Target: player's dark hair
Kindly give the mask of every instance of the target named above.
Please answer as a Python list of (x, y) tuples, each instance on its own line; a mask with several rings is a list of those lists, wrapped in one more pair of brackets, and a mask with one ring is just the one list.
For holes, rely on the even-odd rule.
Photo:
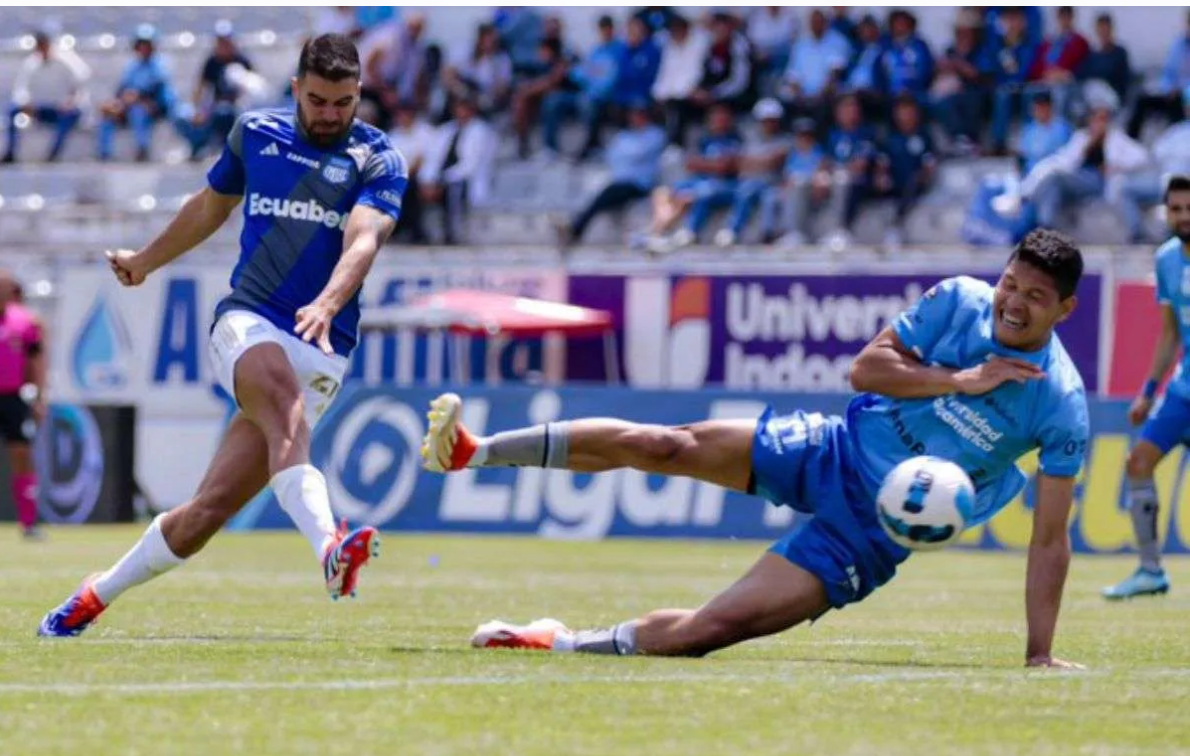
[(1053, 281), (1062, 301), (1075, 294), (1084, 266), (1080, 250), (1072, 239), (1056, 231), (1044, 228), (1031, 231), (1014, 249), (1009, 261), (1022, 261), (1048, 274)]
[(1173, 192), (1190, 191), (1190, 176), (1182, 174), (1171, 177), (1165, 189), (1163, 199), (1163, 204), (1168, 204), (1170, 197)]
[(348, 36), (340, 34), (324, 34), (308, 40), (303, 46), (299, 59), (297, 74), (299, 79), (309, 73), (332, 82), (360, 78), (361, 66), (357, 48)]

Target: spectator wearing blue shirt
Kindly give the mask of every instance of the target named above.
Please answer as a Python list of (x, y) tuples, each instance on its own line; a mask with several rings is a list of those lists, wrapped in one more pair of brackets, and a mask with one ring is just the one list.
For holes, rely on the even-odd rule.
[(130, 62), (122, 76), (114, 98), (100, 105), (102, 117), (98, 132), (98, 151), (100, 160), (111, 160), (115, 133), (118, 126), (127, 125), (133, 130), (137, 147), (137, 161), (146, 163), (149, 159), (153, 124), (156, 120), (171, 117), (176, 99), (167, 69), (155, 50), (156, 28), (143, 23), (136, 30), (133, 47), (136, 57)]
[[(778, 100), (767, 97), (757, 102), (751, 113), (759, 128), (754, 137), (745, 141), (738, 164), (739, 178), (727, 224), (715, 235), (715, 243), (721, 247), (732, 247), (741, 236), (756, 206), (764, 201), (781, 182), (783, 167), (793, 148), (793, 142), (782, 130), (783, 108)], [(766, 222), (762, 226), (762, 235), (767, 241), (772, 235), (772, 224), (766, 212)]]
[(798, 247), (805, 241), (810, 209), (818, 207), (829, 197), (830, 185), (822, 180), (822, 169), (826, 159), (824, 152), (817, 142), (816, 133), (819, 127), (810, 118), (800, 118), (793, 123), (794, 145), (784, 165), (781, 185), (768, 192), (765, 198), (762, 228), (765, 240), (770, 241), (775, 238), (778, 226), (785, 232), (780, 244), (785, 247)]
[(630, 18), (627, 28), (627, 44), (620, 47), (617, 74), (612, 92), (616, 103), (622, 107), (629, 103), (648, 99), (657, 76), (661, 60), (661, 50), (650, 34), (647, 25), (639, 18)]
[(864, 15), (856, 28), (857, 52), (844, 76), (842, 90), (857, 95), (867, 117), (874, 119), (882, 117), (886, 109), (884, 69), (880, 62), (886, 48), (880, 26), (873, 15)]
[[(843, 217), (847, 199), (853, 186), (857, 187), (860, 195), (869, 191), (874, 165), (878, 154), (875, 130), (865, 123), (860, 100), (854, 95), (843, 95), (836, 103), (834, 109), (834, 125), (827, 140), (825, 157), (815, 184), (815, 191), (821, 191), (819, 187), (828, 188), (831, 193), (833, 209), (832, 214), (836, 219), (836, 231), (848, 225)], [(783, 241), (786, 245), (795, 246), (803, 242), (803, 238), (795, 235)]]
[(981, 38), (982, 15), (973, 9), (966, 9), (960, 13), (956, 22), (953, 42), (937, 63), (938, 74), (931, 89), (933, 114), (955, 144), (955, 151), (961, 155), (975, 152), (985, 111), (985, 103), (988, 97), (987, 72), (992, 66)]
[(1102, 13), (1096, 19), (1095, 27), (1096, 45), (1091, 51), (1077, 73), (1078, 81), (1085, 82), (1096, 79), (1106, 82), (1116, 93), (1121, 102), (1125, 101), (1131, 85), (1132, 75), (1128, 50), (1116, 43), (1114, 35), (1114, 23), (1110, 14)]
[[(736, 128), (733, 108), (725, 103), (717, 103), (709, 108), (705, 132), (695, 153), (687, 157), (686, 166), (688, 177), (678, 182), (672, 187), (659, 187), (653, 194), (653, 214), (647, 246), (653, 252), (662, 253), (693, 243), (714, 210), (727, 206), (733, 201), (742, 139)], [(687, 225), (680, 228), (670, 237), (664, 236), (686, 216), (689, 210)]]
[(858, 24), (849, 16), (850, 6), (832, 6), (829, 21), (829, 27), (833, 30), (838, 32), (852, 44), (854, 49), (858, 50), (859, 46)]
[(1148, 119), (1155, 114), (1162, 116), (1171, 123), (1181, 120), (1182, 114), (1182, 92), (1190, 83), (1190, 14), (1188, 14), (1186, 32), (1173, 43), (1167, 55), (1156, 91), (1143, 93), (1137, 100), (1127, 131), (1130, 136), (1137, 138)]
[[(573, 101), (580, 88), (573, 75), (574, 61), (565, 55), (559, 39), (544, 38), (539, 47), (539, 75), (520, 84), (514, 92), (512, 103), (512, 124), (518, 138), (519, 156), (526, 160), (530, 154), (530, 136), (535, 124), (538, 111), (546, 99), (552, 96), (561, 98), (562, 102)], [(555, 104), (549, 118), (543, 125), (543, 138), (546, 148), (553, 153), (558, 153), (557, 132), (560, 121), (561, 106)]]
[(826, 16), (820, 9), (814, 9), (810, 15), (807, 33), (795, 42), (780, 90), (780, 97), (785, 102), (787, 114), (797, 117), (806, 116), (813, 118), (820, 126), (825, 123), (829, 115), (830, 103), (851, 59), (852, 49), (849, 41), (837, 31), (829, 28)]
[(499, 36), (503, 49), (507, 51), (512, 63), (514, 73), (518, 75), (532, 75), (540, 73), (538, 54), (539, 45), (544, 36), (544, 20), (538, 12), (528, 7), (498, 7), (494, 13), (493, 24)]
[(1024, 108), (1023, 93), (1037, 54), (1037, 45), (1029, 39), (1025, 13), (1019, 7), (1004, 7), (1000, 13), (1000, 20), (1003, 27), (1003, 35), (990, 40), (991, 75), (995, 84), (991, 132), (992, 151), (997, 154), (1006, 154), (1008, 135), (1013, 116)]
[(893, 98), (908, 93), (924, 103), (934, 72), (934, 59), (929, 47), (917, 33), (917, 18), (906, 10), (896, 10), (890, 13), (888, 21), (890, 36), (881, 60), (888, 95)]
[(600, 127), (616, 94), (618, 75), (624, 54), (625, 45), (616, 35), (614, 20), (605, 14), (598, 21), (599, 42), (583, 62), (570, 71), (570, 77), (578, 89), (560, 88), (547, 94), (542, 101), (542, 118), (543, 138), (547, 149), (558, 152), (558, 132), (564, 118), (577, 114), (581, 115), (587, 131), (580, 157), (584, 159), (598, 147)]
[(1052, 96), (1048, 91), (1041, 91), (1033, 96), (1031, 106), (1031, 120), (1022, 128), (1018, 150), (1023, 174), (1027, 174), (1043, 159), (1055, 153), (1068, 142), (1073, 133), (1073, 128), (1064, 118), (1056, 114)]
[(894, 200), (896, 211), (896, 225), (887, 232), (885, 239), (886, 246), (897, 247), (900, 243), (900, 228), (920, 197), (928, 190), (932, 182), (936, 163), (932, 142), (922, 122), (920, 107), (914, 95), (905, 93), (896, 100), (893, 112), (893, 130), (887, 138), (878, 157), (871, 191), (854, 184), (848, 196), (844, 219), (846, 228), (850, 229), (863, 202), (868, 199), (885, 198)]
[(560, 230), (561, 241), (565, 247), (580, 240), (593, 219), (601, 213), (619, 210), (636, 201), (647, 198), (657, 183), (660, 173), (661, 157), (668, 144), (667, 136), (662, 128), (653, 123), (648, 102), (643, 100), (628, 104), (626, 113), (627, 127), (613, 137), (605, 151), (605, 159), (611, 175), (610, 180), (575, 218)]
[(1006, 33), (1006, 25), (1004, 21), (1004, 14), (1009, 11), (1019, 11), (1023, 16), (1026, 29), (1027, 40), (1035, 46), (1040, 45), (1044, 37), (1045, 19), (1040, 6), (993, 6), (985, 8), (985, 27), (991, 35), (1002, 36)]

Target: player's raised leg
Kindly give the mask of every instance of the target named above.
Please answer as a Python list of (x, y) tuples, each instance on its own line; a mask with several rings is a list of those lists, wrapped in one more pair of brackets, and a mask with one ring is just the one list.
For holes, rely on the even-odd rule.
[(822, 580), (778, 554), (766, 553), (741, 579), (698, 609), (662, 609), (606, 629), (571, 631), (556, 620), (539, 620), (523, 627), (495, 620), (480, 626), (472, 638), (472, 645), (478, 648), (518, 648), (614, 655), (700, 656), (751, 639), (780, 632), (820, 615), (831, 607)]
[[(1167, 593), (1171, 585), (1161, 563), (1161, 547), (1158, 536), (1158, 521), (1159, 503), (1154, 480), (1154, 470), (1166, 454), (1166, 450), (1152, 440), (1142, 438), (1132, 450), (1127, 461), (1128, 504), (1140, 561), (1136, 571), (1118, 584), (1105, 588), (1102, 595), (1109, 600), (1125, 599), (1140, 596)], [(1146, 424), (1145, 433), (1150, 436), (1168, 422), (1168, 411), (1165, 406)]]
[(380, 546), (377, 530), (369, 526), (351, 530), (336, 527), (324, 476), (309, 461), (310, 426), (302, 390), (285, 349), (278, 343), (266, 341), (250, 347), (234, 362), (234, 394), (245, 416), (261, 430), (268, 450), (267, 463), (271, 485), (279, 503), (307, 539), (322, 562), (328, 592), (335, 599), (343, 595), (354, 595), (359, 571)]
[(756, 419), (707, 421), (679, 426), (641, 424), (612, 418), (595, 418), (549, 423), (478, 438), (460, 424), (461, 399), (449, 392), (431, 402), (428, 430), (421, 451), (426, 469), (437, 472), (450, 472), (467, 468), (522, 466), (564, 469), (580, 472), (599, 472), (626, 467), (659, 474), (688, 476), (740, 491), (748, 491), (753, 437), (756, 430)]
[(128, 590), (172, 570), (201, 549), (212, 536), (259, 491), (268, 483), (268, 449), (263, 435), (257, 427), (241, 415), (237, 415), (231, 422), (219, 448), (193, 498), (185, 504), (155, 518), (139, 541), (110, 569), (86, 579), (81, 587), (62, 604), (43, 617), (38, 633), (44, 636), (76, 636), (87, 628), (111, 603)]

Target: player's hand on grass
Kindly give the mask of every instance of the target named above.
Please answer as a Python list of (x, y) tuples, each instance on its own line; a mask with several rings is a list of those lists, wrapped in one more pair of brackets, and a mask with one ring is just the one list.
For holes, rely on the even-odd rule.
[(314, 343), (326, 354), (333, 354), (333, 349), (330, 342), (331, 324), (335, 313), (332, 309), (324, 305), (314, 302), (298, 310), (296, 316), (295, 334), (307, 343)]
[(149, 271), (145, 269), (137, 252), (130, 250), (121, 249), (105, 251), (105, 256), (113, 273), (123, 286), (136, 286), (142, 284)]
[(1138, 426), (1145, 422), (1149, 415), (1152, 409), (1154, 400), (1142, 395), (1135, 398), (1131, 404), (1128, 411), (1128, 419), (1131, 425)]
[(1044, 377), (1044, 372), (1037, 366), (1024, 360), (994, 356), (984, 363), (974, 367), (956, 372), (953, 377), (956, 387), (961, 394), (978, 395), (986, 393), (1009, 381), (1015, 381), (1019, 383)]
[(1057, 669), (1076, 670), (1085, 670), (1086, 666), (1078, 663), (1066, 661), (1058, 658), (1047, 655), (1040, 655), (1027, 658), (1026, 667), (1040, 667)]

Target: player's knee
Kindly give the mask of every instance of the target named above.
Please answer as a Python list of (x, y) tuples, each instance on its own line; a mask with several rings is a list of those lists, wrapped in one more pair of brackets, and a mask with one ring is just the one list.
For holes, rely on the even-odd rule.
[(632, 458), (650, 469), (668, 469), (677, 463), (693, 440), (689, 432), (685, 429), (660, 426), (640, 426), (627, 434), (622, 443)]
[(1128, 478), (1134, 480), (1144, 480), (1152, 477), (1158, 460), (1153, 459), (1151, 455), (1145, 453), (1137, 449), (1133, 449), (1128, 458), (1126, 464), (1126, 473)]

